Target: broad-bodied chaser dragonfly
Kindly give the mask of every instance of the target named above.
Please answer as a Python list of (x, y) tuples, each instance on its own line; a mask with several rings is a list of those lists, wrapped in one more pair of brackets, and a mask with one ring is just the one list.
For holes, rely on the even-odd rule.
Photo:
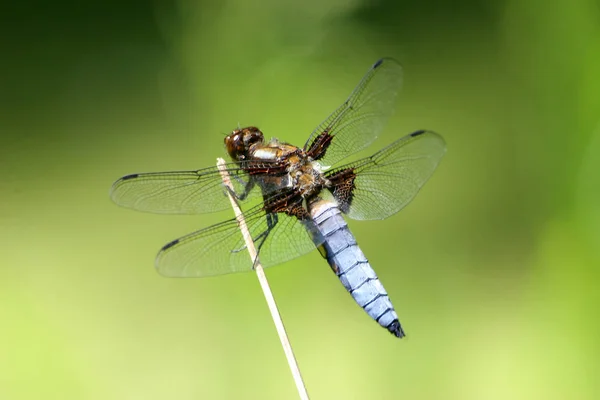
[[(318, 249), (355, 301), (377, 322), (400, 339), (405, 335), (388, 295), (348, 227), (342, 215), (358, 220), (384, 219), (396, 213), (409, 203), (432, 174), (445, 152), (445, 143), (441, 136), (431, 131), (420, 130), (399, 139), (371, 156), (336, 167), (339, 161), (367, 147), (377, 138), (393, 111), (396, 97), (402, 83), (402, 68), (394, 59), (377, 60), (346, 101), (314, 130), (302, 148), (274, 139), (266, 141), (262, 132), (256, 127), (236, 129), (224, 139), (225, 147), (233, 161), (225, 166), (232, 179), (234, 196), (242, 202), (254, 199), (261, 202), (244, 212), (246, 223), (259, 252), (258, 258), (264, 267), (276, 265)], [(111, 199), (119, 205), (142, 211), (158, 213), (189, 214), (219, 211), (230, 207), (218, 166), (198, 170), (133, 174), (122, 177), (112, 185)], [(184, 236), (165, 245), (156, 256), (156, 268), (161, 274), (171, 277), (201, 277), (253, 270), (254, 265), (247, 253), (237, 220), (233, 218)]]

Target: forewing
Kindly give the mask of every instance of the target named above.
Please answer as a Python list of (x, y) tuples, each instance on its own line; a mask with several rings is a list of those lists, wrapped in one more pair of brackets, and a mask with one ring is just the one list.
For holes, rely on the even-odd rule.
[[(253, 263), (247, 250), (236, 219), (231, 219), (193, 233), (176, 240), (164, 246), (156, 257), (156, 269), (163, 275), (171, 277), (204, 277), (231, 273), (251, 271)], [(258, 205), (244, 214), (249, 231), (257, 246), (262, 241), (264, 233), (268, 232), (259, 253), (259, 259), (264, 268), (282, 263), (305, 254), (315, 249), (315, 243), (312, 239), (312, 234), (318, 236), (311, 221), (302, 222), (295, 217), (281, 213), (269, 215), (276, 216), (277, 222), (270, 230), (266, 212)]]
[(445, 142), (441, 136), (434, 132), (428, 131), (417, 131), (398, 140), (370, 157), (348, 164), (328, 173), (328, 177), (345, 172), (350, 172), (354, 177), (352, 193), (350, 198), (338, 198), (339, 203), (345, 204), (348, 199), (346, 206), (341, 206), (342, 210), (352, 219), (363, 220), (384, 219), (398, 212), (410, 202), (433, 173), (446, 151)]
[[(113, 184), (110, 194), (112, 201), (121, 206), (147, 212), (173, 214), (192, 214), (213, 212), (230, 208), (230, 204), (223, 185), (221, 175), (217, 167), (211, 167), (194, 171), (182, 171), (132, 174), (122, 177)], [(231, 163), (226, 166), (236, 193), (241, 194), (250, 178), (248, 174), (235, 163)], [(257, 187), (249, 192), (248, 199), (261, 193)]]
[(348, 156), (365, 148), (377, 138), (393, 112), (396, 98), (402, 83), (402, 68), (395, 59), (385, 58), (376, 62), (366, 74), (345, 102), (327, 118), (313, 131), (304, 148), (314, 159), (318, 159), (323, 165), (331, 166)]

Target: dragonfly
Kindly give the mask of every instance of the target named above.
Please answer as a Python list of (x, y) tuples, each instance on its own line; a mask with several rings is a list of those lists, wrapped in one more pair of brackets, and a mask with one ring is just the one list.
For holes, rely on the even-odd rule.
[[(298, 147), (276, 139), (266, 140), (262, 131), (254, 126), (235, 129), (223, 139), (225, 148), (231, 159), (223, 168), (231, 178), (232, 186), (228, 190), (245, 209), (243, 217), (258, 251), (257, 257), (264, 267), (270, 267), (299, 257), (317, 249), (359, 306), (380, 325), (400, 339), (405, 333), (389, 296), (350, 230), (344, 217), (356, 220), (375, 220), (388, 218), (402, 209), (412, 200), (433, 173), (446, 151), (445, 141), (439, 134), (428, 130), (418, 130), (399, 139), (370, 156), (340, 165), (340, 161), (368, 147), (380, 134), (394, 111), (397, 97), (402, 84), (403, 68), (392, 58), (383, 58), (374, 63), (346, 100), (312, 131), (303, 147)], [(117, 205), (145, 212), (175, 214), (196, 214), (220, 211), (231, 207), (219, 167), (215, 166), (196, 170), (130, 174), (118, 179), (111, 188), (110, 197)], [(244, 250), (245, 243), (235, 217), (181, 237), (164, 245), (156, 256), (155, 265), (159, 273), (168, 277), (205, 277), (253, 270), (254, 262)]]

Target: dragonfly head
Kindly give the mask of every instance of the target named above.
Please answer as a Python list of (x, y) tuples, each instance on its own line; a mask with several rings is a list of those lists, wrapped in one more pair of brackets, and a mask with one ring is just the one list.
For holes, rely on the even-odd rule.
[(225, 137), (224, 142), (228, 153), (233, 160), (240, 161), (246, 158), (251, 146), (255, 144), (259, 144), (264, 142), (264, 137), (262, 132), (257, 127), (245, 127), (247, 128), (235, 129), (232, 133)]

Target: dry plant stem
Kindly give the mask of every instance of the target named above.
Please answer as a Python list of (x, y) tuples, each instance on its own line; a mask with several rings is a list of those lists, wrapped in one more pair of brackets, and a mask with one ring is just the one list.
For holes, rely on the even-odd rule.
[[(255, 270), (274, 322), (299, 394), (300, 399), (309, 399), (305, 386), (290, 343), (267, 280), (262, 266), (257, 258), (257, 252), (240, 208), (235, 198), (234, 198), (229, 191), (227, 193), (233, 208), (248, 251), (251, 259), (254, 264)], [(232, 190), (234, 190), (228, 174), (225, 168), (225, 162), (222, 158), (217, 158), (217, 165), (221, 173), (222, 179), (225, 185)]]

